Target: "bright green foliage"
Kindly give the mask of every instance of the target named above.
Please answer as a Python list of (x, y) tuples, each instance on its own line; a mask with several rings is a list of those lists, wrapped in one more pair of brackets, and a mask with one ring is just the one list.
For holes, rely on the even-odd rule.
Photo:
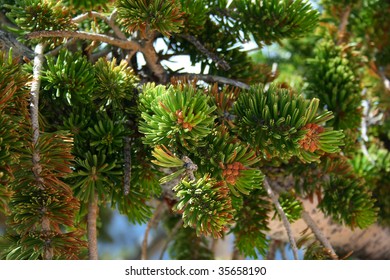
[(321, 100), (321, 105), (334, 112), (334, 120), (329, 123), (337, 129), (353, 129), (360, 126), (361, 118), (361, 89), (359, 83), (359, 77), (356, 72), (358, 67), (354, 60), (353, 56), (358, 55), (353, 52), (352, 47), (344, 46), (336, 46), (331, 40), (325, 40), (316, 46), (315, 52), (316, 57), (308, 61), (309, 66), (307, 78), (308, 82), (307, 93), (309, 97), (317, 97)]
[(292, 1), (286, 0), (270, 0), (266, 1), (262, 0), (258, 0), (254, 1), (248, 0), (241, 1), (237, 0), (231, 4), (237, 8), (237, 15), (234, 17), (240, 20), (239, 24), (243, 24), (243, 28), (246, 30), (250, 30), (256, 42), (261, 43), (270, 44), (274, 41), (278, 41), (283, 38), (292, 38), (301, 36), (303, 34), (313, 30), (318, 19), (318, 12), (312, 9), (310, 4), (303, 0)]
[(119, 123), (114, 124), (112, 120), (107, 117), (105, 117), (92, 127), (89, 127), (88, 130), (91, 136), (91, 140), (90, 145), (95, 148), (98, 152), (109, 155), (115, 153), (123, 147), (123, 138), (125, 134), (125, 130), (123, 124)]
[(214, 131), (208, 136), (206, 140), (209, 144), (207, 147), (199, 148), (195, 153), (196, 158), (200, 158), (200, 161), (198, 161), (199, 171), (204, 174), (210, 172), (215, 177), (226, 182), (232, 193), (237, 196), (240, 194), (248, 194), (253, 189), (260, 188), (264, 177), (260, 170), (255, 168), (249, 168), (258, 162), (259, 160), (254, 151), (249, 146), (242, 143), (237, 139), (230, 136), (224, 127), (221, 128)]
[(100, 58), (95, 65), (95, 72), (96, 80), (95, 89), (93, 94), (93, 98), (99, 108), (106, 110), (119, 110), (128, 111), (131, 109), (126, 106), (128, 102), (132, 101), (137, 82), (139, 81), (131, 67), (130, 68), (125, 60), (120, 61), (119, 66), (115, 58), (110, 61)]
[(203, 29), (208, 18), (208, 14), (209, 10), (205, 3), (208, 1), (202, 0), (180, 0), (181, 6), (181, 10), (185, 13), (181, 17), (183, 20), (183, 33), (187, 33), (196, 34), (200, 32)]
[(389, 175), (390, 169), (390, 153), (385, 149), (371, 146), (368, 152), (368, 156), (361, 152), (356, 155), (351, 159), (351, 163), (355, 172), (366, 180), (368, 185), (372, 188), (373, 196), (376, 200), (375, 204), (379, 209), (378, 215), (380, 223), (387, 226), (390, 222), (390, 215), (389, 211), (390, 195), (388, 191), (390, 184), (390, 179)]
[[(285, 192), (286, 193), (282, 193), (279, 197), (279, 201), (282, 208), (286, 216), (290, 223), (292, 223), (297, 220), (300, 219), (302, 210), (303, 210), (302, 205), (300, 201), (296, 200), (295, 196), (291, 193)], [(278, 213), (275, 208), (275, 215), (279, 215), (278, 216), (280, 220), (280, 216)]]
[[(143, 92), (143, 96), (140, 97), (141, 106), (144, 106), (146, 110), (141, 115), (144, 120), (140, 124), (140, 132), (145, 133), (144, 143), (151, 145), (164, 145), (169, 147), (176, 143), (180, 143), (181, 146), (187, 149), (203, 146), (206, 144), (203, 140), (211, 131), (214, 119), (210, 114), (216, 109), (208, 105), (208, 98), (201, 90), (197, 90), (192, 87), (188, 86), (181, 88), (171, 86), (167, 89), (163, 89), (158, 86), (156, 90), (153, 88), (148, 88), (149, 90)], [(149, 109), (152, 113), (148, 113)]]
[[(142, 224), (163, 219), (168, 236), (170, 257), (180, 259), (214, 259), (209, 239), (234, 234), (234, 249), (247, 257), (256, 258), (267, 255), (269, 239), (267, 235), (269, 220), (279, 218), (262, 184), (266, 180), (276, 193), (290, 223), (299, 219), (302, 212), (301, 199), (317, 199), (324, 214), (351, 228), (366, 228), (378, 218), (382, 225), (389, 225), (389, 116), (390, 100), (387, 86), (389, 71), (388, 2), (383, 0), (322, 1), (320, 28), (315, 29), (320, 15), (307, 1), (273, 0), (116, 0), (104, 1), (0, 0), (1, 14), (6, 13), (10, 21), (2, 18), (0, 28), (12, 33), (32, 50), (37, 42), (43, 42), (45, 55), (39, 93), (39, 108), (30, 105), (29, 98), (33, 69), (39, 59), (29, 62), (26, 57), (17, 62), (0, 53), (0, 208), (7, 217), (6, 234), (0, 241), (0, 259), (73, 259), (86, 257), (79, 251), (85, 248), (88, 209), (97, 196), (99, 207), (109, 206), (126, 216), (129, 222)], [(188, 55), (192, 64), (200, 65), (200, 75), (181, 75), (181, 70), (170, 69), (165, 62), (180, 55)], [(301, 239), (306, 251), (305, 258), (328, 259), (330, 255), (319, 243)], [(37, 31), (77, 31), (72, 38), (64, 39), (64, 32), (39, 33), (56, 37), (30, 40), (20, 36)], [(250, 41), (262, 46), (279, 43), (252, 57), (241, 44)], [(30, 113), (39, 113), (39, 141), (32, 145)], [(96, 218), (104, 232), (105, 215)], [(362, 99), (369, 105), (362, 110)], [(158, 202), (163, 208), (152, 209)]]
[(233, 223), (233, 218), (234, 212), (229, 194), (229, 190), (223, 182), (219, 182), (207, 175), (197, 181), (190, 181), (182, 180), (178, 185), (173, 188), (179, 200), (177, 204), (173, 207), (175, 211), (182, 212), (184, 224), (186, 226), (190, 226), (196, 229), (197, 235), (211, 235), (215, 238), (220, 238), (227, 229), (228, 226)]
[(372, 199), (370, 190), (365, 186), (363, 182), (359, 183), (359, 181), (348, 178), (331, 176), (328, 185), (324, 187), (325, 192), (322, 200), (319, 205), (326, 215), (330, 215), (335, 220), (341, 223), (344, 223), (353, 228), (355, 227), (364, 228), (376, 221), (378, 209), (374, 205), (375, 201)]
[(237, 100), (234, 108), (237, 118), (235, 121), (239, 135), (242, 135), (243, 139), (259, 149), (265, 159), (270, 159), (275, 157), (283, 160), (287, 160), (294, 156), (298, 156), (302, 161), (307, 162), (318, 161), (320, 154), (324, 152), (328, 152), (333, 153), (339, 151), (339, 147), (342, 143), (343, 136), (342, 132), (324, 128), (318, 125), (332, 118), (331, 112), (325, 112), (319, 115), (317, 113), (319, 103), (318, 99), (309, 100), (300, 95), (285, 89), (276, 87), (271, 85), (267, 90), (262, 84), (258, 86), (254, 86), (247, 92), (242, 93)]
[[(34, 31), (55, 30), (73, 30), (78, 27), (70, 20), (72, 19), (70, 11), (59, 1), (49, 0), (44, 1), (38, 0), (17, 0), (11, 5), (3, 5), (10, 10), (8, 16), (15, 19), (15, 23), (22, 28), (25, 33)], [(64, 39), (60, 39), (44, 39), (44, 41), (48, 41), (57, 44), (62, 43)]]
[(106, 162), (106, 154), (95, 154), (87, 153), (84, 158), (76, 159), (77, 167), (76, 172), (72, 174), (72, 178), (78, 179), (74, 183), (74, 190), (77, 197), (82, 201), (86, 202), (90, 201), (93, 197), (96, 191), (100, 197), (104, 200), (111, 187), (113, 187), (115, 181), (117, 176), (122, 174), (122, 172), (117, 165), (115, 161), (111, 162), (110, 163)]
[(75, 54), (65, 51), (61, 51), (56, 59), (49, 57), (47, 61), (47, 69), (43, 75), (43, 80), (46, 82), (44, 88), (46, 90), (51, 90), (52, 94), (53, 94), (52, 99), (61, 98), (60, 102), (67, 101), (69, 105), (77, 104), (80, 103), (87, 104), (91, 102), (92, 94), (94, 87), (95, 80), (94, 77), (94, 71), (92, 65), (88, 63), (87, 59), (79, 54)]
[(171, 0), (166, 1), (162, 0), (117, 0), (115, 4), (118, 10), (118, 15), (124, 27), (126, 27), (129, 32), (140, 31), (144, 34), (147, 34), (152, 31), (157, 31), (162, 33), (163, 35), (168, 36), (172, 33), (179, 32), (183, 24), (183, 18), (182, 20), (183, 13), (181, 10), (180, 2)]

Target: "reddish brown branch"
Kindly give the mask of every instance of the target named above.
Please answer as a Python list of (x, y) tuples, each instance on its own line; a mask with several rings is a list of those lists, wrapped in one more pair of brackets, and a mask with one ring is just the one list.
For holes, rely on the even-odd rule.
[(341, 17), (341, 21), (338, 30), (338, 39), (337, 44), (339, 45), (345, 41), (345, 39), (347, 31), (347, 27), (351, 10), (351, 5), (347, 5), (349, 6), (346, 6)]

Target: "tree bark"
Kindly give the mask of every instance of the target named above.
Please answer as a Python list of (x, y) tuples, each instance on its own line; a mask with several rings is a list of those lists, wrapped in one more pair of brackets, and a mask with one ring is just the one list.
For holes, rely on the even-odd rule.
[(98, 260), (98, 255), (97, 234), (97, 229), (96, 224), (97, 226), (98, 208), (98, 196), (96, 193), (91, 201), (89, 202), (88, 207), (87, 225), (88, 231), (88, 243), (89, 259), (92, 260)]

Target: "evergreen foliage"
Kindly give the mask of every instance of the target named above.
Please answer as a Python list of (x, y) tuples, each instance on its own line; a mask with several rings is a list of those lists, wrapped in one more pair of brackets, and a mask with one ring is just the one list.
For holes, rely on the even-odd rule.
[[(105, 228), (107, 221), (93, 216), (90, 207), (111, 207), (127, 217), (130, 223), (153, 225), (164, 207), (168, 208), (163, 217), (166, 232), (172, 235), (168, 250), (170, 257), (177, 259), (214, 259), (210, 240), (234, 235), (234, 250), (246, 257), (257, 258), (266, 256), (270, 242), (268, 234), (270, 221), (284, 218), (273, 198), (277, 199), (287, 220), (292, 223), (301, 218), (304, 209), (301, 201), (318, 196), (318, 210), (344, 226), (364, 229), (377, 222), (387, 227), (390, 223), (389, 185), (390, 159), (389, 43), (387, 14), (390, 5), (384, 0), (322, 1), (321, 14), (305, 0), (232, 0), (168, 0), (69, 1), (33, 0), (0, 1), (0, 12), (6, 14), (7, 21), (0, 19), (0, 29), (13, 33), (26, 47), (33, 48), (38, 44), (44, 48), (43, 70), (36, 78), (38, 55), (35, 60), (12, 58), (13, 49), (0, 45), (0, 212), (7, 217), (6, 232), (1, 239), (0, 257), (4, 259), (83, 259), (91, 218)], [(306, 249), (305, 259), (330, 259), (329, 250), (310, 237), (305, 236), (297, 243)], [(169, 68), (165, 62), (178, 55), (188, 55), (192, 64), (201, 66), (199, 75)], [(243, 51), (242, 43), (254, 42), (260, 49), (257, 53)], [(263, 46), (279, 43), (270, 56), (260, 52)], [(39, 124), (34, 123), (33, 116), (39, 114)], [(141, 63), (138, 55), (143, 55), (145, 63)], [(32, 100), (39, 97), (39, 107)], [(164, 48), (157, 50), (159, 44), (164, 44)]]

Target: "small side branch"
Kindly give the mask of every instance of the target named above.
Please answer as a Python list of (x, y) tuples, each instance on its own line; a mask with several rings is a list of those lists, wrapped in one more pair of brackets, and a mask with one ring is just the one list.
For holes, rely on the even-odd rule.
[(198, 50), (204, 54), (213, 61), (214, 61), (214, 63), (222, 69), (226, 71), (230, 70), (231, 67), (230, 66), (226, 61), (220, 58), (215, 54), (208, 50), (202, 43), (197, 40), (194, 36), (186, 34), (180, 34), (179, 36), (185, 39), (195, 46)]
[(316, 237), (327, 250), (332, 259), (336, 260), (339, 258), (338, 257), (327, 238), (326, 238), (322, 232), (318, 227), (315, 222), (311, 217), (306, 211), (302, 211), (302, 213), (301, 217), (312, 231)]
[(169, 235), (165, 242), (163, 247), (161, 251), (159, 259), (162, 260), (165, 252), (171, 240), (172, 240), (179, 230), (183, 225), (183, 221), (181, 218), (176, 224)]
[(295, 241), (293, 235), (290, 223), (289, 222), (279, 202), (277, 197), (274, 193), (266, 178), (265, 178), (263, 184), (268, 194), (276, 208), (276, 209), (282, 220), (284, 226), (286, 230), (293, 253), (295, 261), (296, 260), (298, 260), (298, 249)]
[(105, 15), (95, 11), (91, 11), (80, 15), (72, 19), (73, 22), (78, 23), (90, 18), (98, 18), (102, 20), (111, 27), (117, 37), (123, 40), (127, 39), (125, 35), (119, 28), (115, 23), (115, 20), (117, 15), (117, 11), (115, 8), (109, 17), (105, 16)]
[(89, 259), (92, 260), (98, 260), (98, 256), (97, 235), (97, 228), (98, 206), (98, 196), (99, 195), (95, 194), (92, 199), (92, 201), (89, 201), (88, 206), (87, 222), (88, 240), (88, 245)]
[(144, 234), (144, 237), (142, 245), (142, 248), (141, 259), (146, 261), (147, 257), (148, 239), (149, 233), (151, 229), (156, 223), (160, 215), (160, 214), (164, 207), (164, 201), (160, 201), (152, 217), (149, 221), (147, 225), (147, 227)]
[(219, 83), (233, 86), (244, 89), (249, 89), (250, 87), (248, 84), (235, 80), (224, 77), (211, 75), (195, 74), (188, 73), (184, 73), (174, 76), (175, 77), (185, 77), (189, 79), (190, 80), (200, 80), (204, 81), (208, 83)]

